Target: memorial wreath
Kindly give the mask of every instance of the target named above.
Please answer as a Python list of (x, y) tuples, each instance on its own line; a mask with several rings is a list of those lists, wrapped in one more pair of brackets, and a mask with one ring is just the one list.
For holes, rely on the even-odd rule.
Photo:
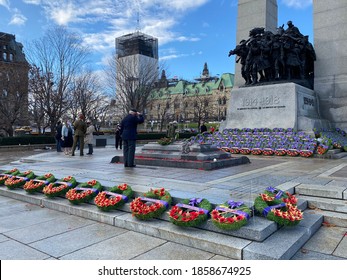
[(4, 174), (11, 175), (17, 175), (21, 172), (16, 168), (14, 168), (8, 171), (4, 172)]
[(12, 176), (8, 178), (7, 178), (4, 183), (7, 188), (10, 189), (14, 189), (23, 186), (29, 179), (25, 177), (22, 177)]
[(269, 187), (255, 199), (254, 206), (258, 213), (270, 220), (275, 222), (280, 225), (289, 226), (294, 226), (298, 224), (303, 218), (303, 214), (301, 210), (297, 208), (297, 198), (289, 193), (285, 193), (277, 188)]
[(103, 191), (97, 194), (97, 195), (94, 200), (94, 202), (99, 209), (103, 211), (110, 211), (118, 208), (124, 205), (133, 195), (133, 191), (131, 187), (125, 183), (124, 184), (113, 187), (107, 191)]
[(17, 174), (16, 176), (20, 177), (24, 177), (30, 179), (32, 179), (36, 177), (33, 171), (32, 170), (28, 170), (22, 173)]
[(86, 183), (82, 183), (80, 184), (76, 187), (68, 190), (65, 196), (72, 204), (79, 204), (84, 202), (88, 202), (94, 198), (103, 188), (99, 182), (95, 180), (91, 180)]
[(77, 183), (75, 178), (71, 176), (66, 176), (68, 177), (64, 177), (61, 181), (58, 181), (51, 183), (43, 188), (43, 192), (47, 197), (51, 198), (53, 197), (65, 195), (68, 190), (76, 186)]
[(56, 181), (56, 180), (55, 176), (51, 173), (47, 173), (41, 176), (36, 177), (35, 179), (39, 180), (43, 180), (48, 182), (51, 183)]
[(24, 184), (23, 189), (27, 192), (32, 194), (33, 193), (37, 192), (41, 192), (48, 182), (49, 181), (47, 181), (32, 179)]
[(242, 202), (235, 202), (232, 200), (230, 200), (216, 207), (211, 213), (212, 223), (217, 227), (223, 230), (237, 230), (247, 224), (252, 212), (251, 209)]
[(199, 198), (188, 199), (182, 200), (182, 203), (178, 203), (170, 209), (169, 214), (170, 221), (174, 224), (178, 226), (192, 227), (201, 225), (205, 221), (208, 219), (209, 213), (211, 211), (212, 207), (211, 203), (207, 199)]
[(147, 220), (161, 216), (171, 204), (172, 200), (170, 193), (163, 188), (158, 189), (152, 189), (144, 194), (143, 197), (138, 197), (133, 200), (130, 204), (130, 208), (133, 216), (139, 219), (143, 220)]

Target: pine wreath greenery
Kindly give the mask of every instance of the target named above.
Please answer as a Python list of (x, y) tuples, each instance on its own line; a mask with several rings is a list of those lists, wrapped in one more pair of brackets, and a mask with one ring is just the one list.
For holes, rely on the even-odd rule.
[(36, 177), (33, 171), (32, 170), (28, 170), (22, 173), (17, 174), (16, 176), (20, 177), (24, 177), (30, 179), (34, 179)]
[(172, 223), (178, 226), (191, 227), (199, 226), (208, 219), (209, 213), (211, 211), (212, 207), (211, 203), (207, 199), (201, 198), (193, 198), (191, 199), (186, 199), (182, 200), (182, 202), (177, 204), (170, 209), (169, 214), (169, 218)]
[(36, 177), (35, 179), (38, 180), (43, 180), (49, 183), (55, 182), (56, 180), (55, 176), (51, 173), (47, 173), (41, 176)]
[(8, 171), (4, 172), (4, 174), (13, 175), (17, 175), (21, 172), (16, 168), (14, 168)]
[(94, 202), (99, 209), (103, 211), (110, 211), (118, 208), (122, 206), (133, 196), (133, 192), (132, 187), (125, 183), (120, 185), (113, 187), (108, 191), (103, 191), (101, 192), (95, 197)]
[(163, 188), (158, 189), (151, 189), (148, 192), (144, 193), (143, 197), (138, 197), (133, 200), (130, 204), (130, 208), (133, 216), (141, 220), (148, 220), (160, 217), (166, 210), (171, 205), (172, 199), (170, 193)]
[(235, 202), (232, 200), (230, 200), (216, 207), (211, 213), (212, 223), (217, 227), (223, 230), (237, 230), (246, 225), (247, 224), (252, 212), (251, 209), (242, 202)]
[(284, 226), (294, 226), (298, 224), (303, 218), (303, 214), (301, 210), (297, 208), (297, 198), (289, 193), (285, 193), (278, 189), (269, 187), (254, 200), (254, 206), (257, 212), (268, 219), (277, 223)]

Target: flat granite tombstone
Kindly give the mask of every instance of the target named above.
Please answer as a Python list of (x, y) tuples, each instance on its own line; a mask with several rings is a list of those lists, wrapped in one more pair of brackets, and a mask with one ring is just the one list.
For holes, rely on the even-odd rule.
[[(163, 145), (153, 142), (144, 145), (141, 150), (135, 154), (135, 160), (137, 165), (144, 165), (168, 167), (187, 168), (209, 170), (222, 168), (241, 164), (250, 163), (250, 160), (245, 156), (241, 156), (235, 157), (228, 153), (210, 144), (194, 144), (189, 146), (189, 149), (184, 150), (183, 146), (184, 142), (177, 141), (169, 145)], [(111, 159), (111, 163), (123, 163), (123, 156), (115, 156)]]

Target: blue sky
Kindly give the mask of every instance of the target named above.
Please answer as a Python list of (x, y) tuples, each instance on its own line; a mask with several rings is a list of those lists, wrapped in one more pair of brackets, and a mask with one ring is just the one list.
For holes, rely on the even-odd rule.
[[(234, 58), (228, 58), (228, 52), (236, 46), (236, 40), (237, 0), (58, 0), (0, 0), (0, 31), (16, 35), (16, 40), (25, 45), (35, 39), (42, 36), (46, 28), (55, 24), (66, 26), (72, 31), (80, 33), (84, 43), (92, 49), (92, 65), (95, 70), (101, 69), (114, 49), (114, 41), (116, 37), (133, 32), (138, 29), (142, 32), (158, 38), (159, 42), (159, 58), (166, 64), (168, 78), (176, 77), (191, 80), (201, 75), (204, 63), (207, 62), (211, 76), (226, 73), (234, 73)], [(302, 33), (310, 36), (310, 41), (313, 41), (312, 0), (278, 0), (278, 25), (285, 24), (288, 20), (292, 20)]]

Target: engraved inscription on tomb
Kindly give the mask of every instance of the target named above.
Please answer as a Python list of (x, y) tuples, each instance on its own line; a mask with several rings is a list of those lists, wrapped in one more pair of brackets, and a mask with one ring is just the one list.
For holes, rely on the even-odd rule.
[(279, 96), (275, 95), (267, 95), (269, 96), (255, 97), (245, 97), (241, 99), (241, 107), (238, 107), (237, 110), (251, 110), (258, 109), (256, 110), (263, 109), (286, 108), (285, 107), (287, 106), (281, 104), (281, 99)]

